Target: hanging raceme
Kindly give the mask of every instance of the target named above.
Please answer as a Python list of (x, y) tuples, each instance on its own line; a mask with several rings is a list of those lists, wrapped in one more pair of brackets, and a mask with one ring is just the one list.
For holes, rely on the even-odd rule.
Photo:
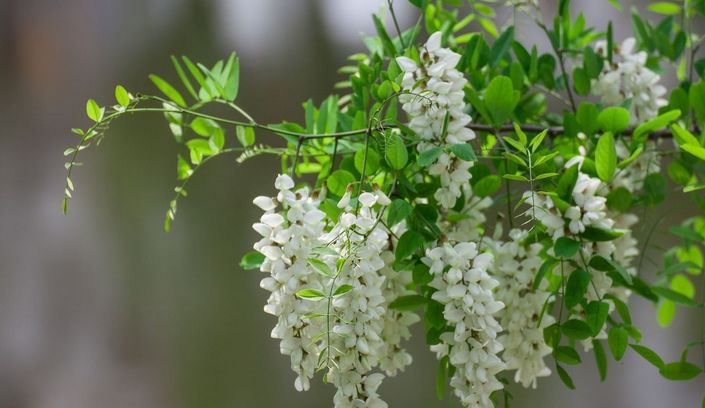
[[(656, 321), (667, 327), (682, 307), (705, 309), (704, 264), (705, 218), (696, 215), (675, 226), (663, 225), (661, 203), (686, 192), (704, 212), (705, 164), (705, 59), (698, 59), (705, 35), (694, 29), (705, 15), (704, 1), (656, 2), (645, 10), (632, 9), (633, 35), (615, 39), (611, 22), (587, 22), (578, 2), (560, 1), (550, 24), (537, 1), (511, 1), (503, 6), (488, 0), (410, 0), (420, 13), (418, 23), (403, 32), (389, 0), (391, 22), (374, 15), (375, 36), (365, 38), (366, 51), (350, 57), (335, 94), (318, 103), (305, 101), (302, 123), (259, 124), (239, 103), (240, 63), (235, 54), (209, 67), (184, 57), (171, 58), (180, 86), (167, 77), (149, 75), (160, 94), (129, 93), (123, 85), (115, 88), (116, 105), (104, 106), (91, 99), (85, 106), (91, 126), (73, 130), (81, 140), (67, 151), (64, 212), (74, 192), (73, 175), (79, 152), (101, 141), (113, 120), (135, 113), (159, 113), (183, 151), (177, 157), (177, 185), (167, 211), (164, 227), (169, 231), (193, 174), (214, 158), (236, 153), (238, 163), (266, 154), (282, 158), (272, 195), (257, 197), (253, 202), (263, 213), (252, 229), (261, 237), (239, 263), (244, 270), (258, 269), (264, 274), (260, 286), (269, 293), (264, 310), (277, 319), (271, 335), (290, 359), (295, 390), (308, 391), (317, 372), (336, 389), (335, 407), (386, 407), (380, 388), (385, 377), (399, 375), (413, 360), (403, 344), (411, 338), (410, 326), (422, 322), (426, 342), (439, 359), (436, 393), (444, 399), (447, 385), (465, 407), (509, 406), (512, 387), (541, 387), (541, 379), (554, 373), (570, 388), (579, 387), (567, 369), (593, 353), (601, 380), (607, 379), (609, 354), (619, 362), (630, 349), (654, 365), (666, 380), (688, 380), (701, 376), (705, 365), (705, 330), (686, 346), (679, 361), (664, 362), (632, 320), (629, 299), (637, 295), (654, 304)], [(663, 227), (682, 241), (662, 254), (662, 266), (654, 277), (644, 272), (655, 262), (645, 254)], [(544, 52), (514, 27), (519, 18), (531, 21), (547, 36), (551, 51)], [(265, 145), (256, 140), (261, 131), (281, 136), (282, 145)], [(662, 79), (672, 69), (680, 85), (669, 90)], [(228, 108), (233, 117), (211, 114), (213, 105)], [(505, 21), (495, 21), (498, 14), (513, 16)], [(496, 13), (501, 6), (515, 12)], [(619, 0), (608, 1), (621, 11)], [(680, 188), (671, 190), (668, 179)]]

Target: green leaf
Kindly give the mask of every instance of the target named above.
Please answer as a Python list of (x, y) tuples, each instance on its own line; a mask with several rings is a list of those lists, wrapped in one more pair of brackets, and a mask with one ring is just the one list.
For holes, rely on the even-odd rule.
[(423, 249), (424, 240), (423, 236), (417, 232), (412, 230), (408, 230), (399, 239), (395, 252), (395, 256), (396, 260), (402, 260), (410, 256), (420, 249)]
[(556, 365), (556, 368), (559, 375), (559, 377), (564, 384), (570, 389), (574, 390), (576, 388), (572, 379), (565, 369), (563, 369), (560, 365)]
[(406, 311), (412, 311), (417, 309), (420, 307), (425, 305), (428, 301), (426, 298), (420, 295), (408, 295), (399, 297), (390, 303), (388, 307), (393, 310)]
[(183, 84), (194, 99), (201, 100), (192, 85), (189, 79), (185, 73), (181, 65), (176, 57), (172, 55), (171, 58), (172, 63), (177, 73)]
[(554, 252), (557, 257), (567, 258), (571, 258), (576, 255), (578, 250), (580, 246), (579, 242), (567, 237), (559, 237), (556, 241), (554, 245)]
[(327, 296), (322, 292), (318, 290), (314, 289), (304, 289), (297, 292), (296, 291), (296, 296), (300, 298), (314, 301), (318, 301), (323, 299)]
[(657, 320), (660, 326), (664, 327), (668, 327), (672, 322), (675, 316), (676, 310), (676, 304), (669, 300), (662, 300), (659, 304), (657, 311)]
[(686, 145), (681, 145), (681, 148), (688, 153), (689, 153), (694, 156), (701, 160), (705, 160), (705, 148), (702, 147), (689, 144), (684, 144)]
[(373, 21), (378, 35), (382, 43), (385, 52), (388, 57), (393, 57), (397, 54), (397, 50), (394, 44), (386, 30), (384, 24), (377, 15), (373, 15)]
[(560, 327), (563, 334), (572, 339), (579, 340), (584, 340), (591, 337), (591, 330), (587, 323), (581, 320), (571, 319), (561, 325)]
[(598, 123), (601, 129), (602, 129), (606, 132), (610, 132), (616, 134), (628, 128), (629, 126), (630, 118), (629, 111), (621, 107), (607, 107), (598, 116)]
[(120, 106), (125, 107), (129, 106), (130, 100), (130, 99), (129, 95), (127, 91), (123, 86), (119, 85), (115, 87), (115, 96), (116, 100)]
[(252, 251), (245, 254), (241, 259), (239, 264), (242, 269), (246, 270), (250, 270), (257, 269), (261, 266), (265, 259), (264, 255), (256, 251)]
[(177, 157), (177, 180), (184, 180), (188, 178), (193, 172), (192, 168), (186, 160), (179, 154)]
[(557, 189), (556, 187), (556, 192), (561, 199), (565, 200), (570, 200), (572, 197), (572, 193), (578, 177), (578, 165), (576, 164), (566, 170), (563, 174), (559, 179)]
[(651, 11), (659, 14), (668, 15), (674, 15), (679, 14), (681, 10), (681, 6), (677, 4), (668, 2), (656, 2), (649, 5), (648, 8)]
[(401, 199), (395, 199), (390, 205), (388, 209), (387, 221), (387, 225), (391, 227), (397, 224), (406, 218), (413, 210), (412, 206), (408, 202)]
[(686, 296), (673, 290), (663, 287), (655, 286), (650, 289), (655, 293), (655, 294), (664, 299), (669, 300), (677, 304), (689, 307), (697, 307), (698, 303)]
[(687, 144), (695, 146), (700, 146), (698, 139), (689, 131), (681, 127), (677, 124), (673, 124), (671, 127), (672, 133), (679, 145), (683, 145)]
[(331, 174), (326, 181), (326, 184), (330, 192), (337, 196), (342, 197), (346, 192), (349, 185), (355, 182), (355, 177), (349, 172), (345, 170), (337, 170)]
[(201, 117), (197, 117), (191, 122), (190, 126), (195, 133), (201, 136), (207, 137), (212, 135), (218, 129), (221, 127), (214, 121), (210, 119), (206, 119)]
[(422, 152), (418, 155), (417, 164), (422, 167), (428, 166), (434, 163), (443, 150), (443, 148), (439, 146), (434, 147)]
[(631, 208), (632, 200), (632, 195), (630, 191), (624, 187), (618, 187), (607, 194), (607, 199), (606, 203), (609, 208), (615, 211), (621, 212), (625, 212)]
[(598, 77), (603, 67), (603, 62), (601, 58), (596, 54), (592, 47), (586, 46), (583, 50), (583, 58), (584, 56), (583, 68), (585, 72), (590, 79), (594, 79)]
[(630, 347), (641, 356), (646, 360), (658, 368), (661, 369), (665, 364), (658, 354), (652, 350), (644, 346), (639, 345), (635, 344), (629, 344)]
[(681, 361), (666, 364), (659, 370), (660, 374), (666, 379), (674, 381), (685, 381), (690, 380), (698, 376), (702, 372), (702, 368), (690, 363)]
[(392, 169), (399, 170), (405, 167), (408, 161), (408, 153), (403, 140), (398, 134), (392, 134), (387, 141), (385, 149), (385, 158), (387, 162)]
[(601, 381), (605, 381), (607, 374), (607, 363), (606, 354), (603, 347), (601, 342), (595, 339), (592, 341), (596, 363)]
[(227, 76), (224, 82), (224, 88), (226, 100), (231, 101), (235, 100), (239, 92), (239, 81), (240, 71), (239, 60), (234, 51), (230, 56), (228, 61), (222, 72), (227, 75)]
[(586, 316), (585, 319), (586, 322), (590, 327), (592, 331), (590, 336), (597, 336), (600, 331), (604, 325), (606, 321), (609, 311), (609, 305), (605, 302), (595, 300), (590, 302), (585, 309)]
[(633, 278), (631, 274), (621, 265), (609, 259), (603, 257), (599, 255), (594, 255), (589, 262), (589, 266), (597, 270), (605, 272), (614, 272), (618, 274), (621, 278), (626, 283), (630, 285), (633, 283)]
[(182, 107), (187, 107), (186, 103), (181, 94), (173, 87), (167, 82), (163, 79), (156, 75), (152, 74), (153, 75), (149, 75), (149, 78), (165, 96), (174, 102), (178, 105)]
[(579, 304), (584, 297), (591, 279), (591, 275), (586, 271), (582, 269), (577, 269), (572, 272), (566, 284), (565, 303), (566, 308), (570, 309)]
[(608, 344), (611, 351), (613, 355), (617, 361), (621, 360), (625, 353), (628, 345), (628, 334), (627, 330), (622, 327), (614, 326), (610, 330), (608, 334)]
[(689, 99), (690, 105), (694, 112), (698, 123), (702, 126), (705, 121), (705, 81), (701, 80), (701, 81), (697, 83), (692, 85), (689, 90)]
[(104, 109), (99, 106), (95, 100), (89, 99), (86, 104), (86, 112), (88, 117), (95, 122), (98, 122), (103, 119)]
[(492, 46), (490, 50), (489, 61), (490, 66), (495, 67), (507, 53), (512, 43), (514, 36), (514, 27), (510, 25), (497, 39)]
[(559, 262), (556, 258), (548, 258), (541, 266), (538, 271), (531, 288), (535, 291), (540, 288), (540, 284), (546, 274), (550, 274), (555, 267)]
[(334, 291), (332, 296), (335, 298), (339, 297), (349, 292), (353, 289), (353, 286), (348, 284), (344, 284), (339, 287)]
[(447, 375), (447, 369), (449, 357), (445, 356), (440, 360), (436, 378), (436, 393), (438, 400), (443, 400), (445, 395), (445, 390)]
[[(356, 169), (360, 174), (371, 175), (375, 173), (379, 167), (380, 159), (379, 154), (375, 150), (371, 149), (364, 149), (364, 148), (357, 151), (354, 156), (354, 164)], [(363, 170), (363, 161), (364, 163), (364, 173)]]
[[(530, 143), (532, 153), (535, 153), (540, 147), (543, 141), (548, 133), (548, 129), (545, 129), (533, 138)], [(556, 155), (559, 152), (553, 152), (556, 154), (549, 154), (545, 156), (542, 156), (540, 160), (537, 161), (534, 165), (534, 167), (538, 166)], [(545, 161), (540, 161), (542, 158)]]
[(505, 76), (497, 76), (492, 80), (487, 88), (485, 96), (485, 105), (494, 122), (494, 125), (498, 127), (508, 121), (516, 105), (514, 94), (514, 88), (511, 79)]
[(501, 178), (496, 175), (487, 175), (478, 181), (473, 187), (473, 192), (475, 196), (482, 198), (490, 196), (497, 192), (501, 186)]
[(586, 102), (581, 102), (578, 108), (576, 115), (576, 119), (581, 130), (588, 135), (592, 135), (599, 127), (597, 120), (598, 116), (598, 112), (597, 108), (594, 103)]
[(470, 144), (465, 143), (461, 144), (454, 144), (449, 146), (449, 149), (455, 156), (464, 161), (470, 162), (477, 161), (477, 158)]
[(238, 125), (236, 128), (236, 137), (243, 147), (248, 147), (254, 144), (255, 140), (255, 133), (253, 127), (247, 127)]
[(640, 125), (634, 130), (633, 137), (634, 139), (638, 139), (642, 136), (664, 128), (672, 122), (678, 119), (681, 115), (681, 111), (679, 109), (675, 109), (664, 113)]
[(600, 242), (611, 241), (620, 237), (623, 235), (623, 232), (618, 231), (606, 230), (600, 228), (592, 227), (586, 227), (584, 232), (580, 235), (586, 240), (596, 242)]
[(314, 270), (321, 275), (328, 277), (332, 277), (334, 274), (332, 269), (324, 262), (318, 259), (313, 258), (309, 258), (308, 263)]
[(580, 363), (581, 359), (579, 355), (576, 350), (572, 347), (566, 346), (558, 346), (554, 353), (557, 360), (563, 363), (571, 365), (575, 365)]
[(590, 78), (584, 68), (580, 67), (575, 67), (573, 71), (573, 81), (574, 89), (577, 95), (585, 96), (589, 94), (591, 87)]
[(609, 182), (613, 178), (617, 165), (617, 156), (614, 138), (611, 133), (607, 132), (601, 136), (598, 141), (595, 154), (596, 162), (596, 170), (599, 177), (602, 181)]

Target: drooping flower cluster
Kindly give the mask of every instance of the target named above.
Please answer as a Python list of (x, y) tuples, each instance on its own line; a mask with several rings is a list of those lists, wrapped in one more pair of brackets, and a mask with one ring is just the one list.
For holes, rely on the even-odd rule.
[[(660, 84), (660, 76), (646, 67), (648, 54), (643, 51), (635, 51), (636, 40), (628, 37), (622, 44), (614, 49), (612, 65), (606, 59), (603, 69), (598, 78), (593, 81), (592, 92), (601, 98), (602, 103), (611, 106), (617, 106), (631, 99), (631, 117), (633, 124), (642, 123), (656, 116), (659, 108), (666, 105), (667, 101), (663, 97), (666, 93), (666, 88)], [(601, 41), (596, 44), (596, 52), (603, 57), (608, 57), (607, 41)]]
[[(409, 274), (400, 274), (390, 268), (394, 258), (390, 249), (390, 237), (379, 223), (379, 212), (374, 208), (387, 206), (391, 201), (381, 191), (362, 193), (358, 198), (359, 206), (352, 206), (348, 195), (339, 204), (344, 210), (336, 224), (326, 232), (323, 212), (318, 209), (319, 199), (312, 197), (306, 187), (293, 191), (294, 184), (290, 176), (278, 176), (275, 186), (279, 191), (276, 198), (258, 197), (253, 202), (266, 212), (253, 227), (263, 237), (254, 248), (266, 256), (260, 270), (271, 275), (262, 280), (261, 286), (271, 292), (265, 311), (279, 318), (271, 336), (281, 339), (281, 353), (291, 356), (292, 369), (297, 375), (295, 386), (298, 391), (308, 390), (315, 371), (322, 365), (328, 368), (327, 380), (337, 386), (334, 402), (337, 408), (359, 407), (382, 408), (387, 406), (379, 397), (377, 390), (385, 375), (372, 372), (378, 367), (391, 377), (411, 363), (411, 357), (401, 346), (401, 341), (410, 337), (409, 326), (420, 319), (414, 312), (390, 310), (387, 306), (391, 301), (410, 292), (407, 287)], [(304, 289), (313, 290), (330, 299), (298, 297), (297, 293)], [(312, 256), (332, 272), (329, 276), (316, 271), (310, 262)]]
[(379, 399), (376, 391), (384, 376), (380, 374), (367, 375), (374, 369), (384, 363), (384, 370), (391, 376), (411, 362), (410, 355), (398, 346), (403, 336), (403, 331), (393, 338), (385, 327), (386, 322), (395, 324), (388, 329), (397, 330), (406, 323), (413, 323), (415, 318), (388, 311), (386, 295), (397, 296), (400, 289), (394, 282), (385, 282), (389, 258), (387, 254), (390, 236), (380, 225), (375, 205), (387, 206), (391, 201), (380, 191), (374, 193), (364, 192), (358, 197), (359, 209), (354, 208), (345, 196), (339, 205), (345, 209), (339, 218), (339, 223), (321, 238), (338, 251), (344, 262), (335, 285), (349, 285), (353, 287), (348, 294), (334, 299), (332, 305), (336, 315), (332, 331), (335, 335), (327, 345), (332, 361), (329, 366), (328, 380), (338, 387), (334, 400), (336, 407), (382, 407), (387, 405)]
[[(490, 240), (490, 247), (494, 256), (494, 262), (489, 272), (500, 282), (495, 294), (496, 299), (506, 305), (499, 314), (499, 321), (504, 331), (499, 340), (505, 349), (502, 355), (507, 370), (515, 370), (515, 381), (526, 387), (537, 387), (537, 378), (550, 375), (551, 371), (543, 359), (553, 351), (544, 341), (544, 329), (554, 323), (556, 319), (543, 309), (551, 296), (550, 292), (545, 291), (546, 282), (542, 280), (542, 286), (534, 291), (533, 284), (543, 260), (540, 254), (543, 247), (540, 243), (523, 244), (528, 235), (528, 231), (515, 229), (509, 232), (509, 241), (504, 242), (498, 239)], [(502, 229), (498, 229), (499, 236)]]
[(254, 199), (254, 203), (265, 212), (260, 219), (253, 227), (263, 238), (254, 245), (254, 249), (266, 256), (260, 268), (261, 271), (268, 274), (260, 283), (261, 287), (271, 292), (264, 311), (277, 317), (277, 323), (272, 332), (272, 337), (280, 340), (280, 353), (291, 356), (291, 368), (297, 375), (295, 386), (298, 391), (308, 390), (317, 365), (317, 361), (320, 350), (315, 338), (326, 327), (317, 319), (301, 319), (304, 316), (319, 312), (320, 304), (303, 300), (297, 297), (296, 293), (303, 288), (322, 285), (321, 276), (313, 271), (307, 261), (313, 249), (320, 246), (325, 214), (318, 209), (318, 202), (305, 187), (293, 192), (294, 182), (289, 176), (283, 175), (276, 178), (275, 186), (279, 194), (274, 198), (261, 196)]
[(502, 329), (496, 319), (504, 304), (496, 300), (493, 292), (500, 283), (487, 273), (492, 261), (492, 255), (488, 253), (479, 254), (475, 243), (463, 242), (454, 245), (445, 243), (428, 250), (422, 260), (429, 268), (434, 280), (429, 285), (437, 290), (431, 297), (444, 305), (443, 316), (453, 330), (440, 334), (440, 343), (430, 346), (439, 359), (447, 356), (455, 371), (450, 381), (456, 395), (466, 407), (493, 407), (490, 397), (493, 392), (503, 388), (502, 384), (495, 376), (506, 367), (499, 354), (502, 350), (502, 345), (497, 338)]
[[(405, 73), (402, 82), (404, 93), (399, 98), (404, 110), (410, 119), (408, 126), (422, 139), (416, 148), (420, 153), (436, 147), (444, 148), (450, 145), (466, 143), (475, 138), (474, 132), (466, 126), (471, 122), (471, 117), (466, 111), (463, 88), (468, 80), (455, 68), (460, 60), (461, 56), (447, 48), (441, 48), (441, 32), (436, 32), (430, 36), (424, 47), (419, 52), (421, 63), (420, 67), (412, 58), (398, 57), (396, 61)], [(435, 194), (437, 201), (445, 208), (451, 208), (461, 195), (463, 186), (469, 183), (471, 162), (464, 161), (444, 149), (428, 169), (429, 174), (440, 178), (441, 186)]]
[[(607, 215), (606, 198), (599, 193), (604, 189), (606, 184), (579, 171), (575, 185), (572, 191), (572, 198), (575, 204), (562, 212), (554, 203), (550, 196), (544, 197), (533, 193), (536, 218), (545, 226), (547, 231), (555, 240), (564, 236), (571, 237), (581, 242), (578, 252), (574, 257), (574, 264), (565, 263), (563, 273), (566, 278), (576, 269), (576, 265), (590, 273), (591, 277), (591, 283), (589, 289), (585, 295), (588, 300), (600, 300), (612, 289), (612, 281), (604, 272), (588, 267), (588, 262), (595, 254), (610, 259), (615, 250), (615, 245), (611, 241), (601, 242), (594, 242), (580, 239), (578, 235), (586, 231), (586, 227), (590, 227), (608, 230), (614, 227), (615, 221)], [(582, 307), (578, 304), (573, 312), (582, 318)], [(603, 338), (607, 335), (602, 331), (594, 338)], [(584, 344), (587, 350), (592, 345), (587, 340)], [(550, 248), (549, 253), (554, 251)]]

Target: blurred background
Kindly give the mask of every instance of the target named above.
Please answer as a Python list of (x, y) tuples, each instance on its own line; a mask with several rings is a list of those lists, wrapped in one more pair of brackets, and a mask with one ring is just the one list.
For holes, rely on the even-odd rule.
[[(302, 119), (301, 103), (311, 96), (318, 104), (341, 78), (335, 73), (347, 55), (362, 50), (361, 35), (375, 32), (369, 14), (379, 11), (382, 0), (0, 0), (0, 311), (0, 408), (131, 408), (320, 407), (331, 406), (332, 387), (317, 383), (309, 393), (296, 393), (287, 358), (279, 355), (278, 344), (268, 336), (275, 320), (261, 311), (267, 294), (258, 287), (259, 272), (240, 270), (237, 262), (257, 238), (250, 227), (260, 214), (250, 203), (253, 196), (270, 193), (278, 165), (276, 159), (259, 159), (237, 166), (231, 158), (210, 164), (194, 179), (170, 234), (163, 233), (162, 220), (174, 184), (176, 147), (161, 116), (138, 116), (116, 123), (101, 147), (85, 153), (74, 178), (77, 189), (68, 217), (60, 214), (64, 175), (62, 151), (77, 141), (68, 129), (87, 126), (84, 105), (89, 96), (109, 104), (117, 82), (132, 90), (154, 90), (145, 77), (152, 72), (174, 80), (169, 61), (170, 54), (185, 54), (209, 64), (235, 50), (239, 53), (242, 65), (240, 103), (262, 123)], [(703, 395), (703, 380), (681, 383), (667, 382), (647, 363), (630, 351), (621, 363), (610, 362), (608, 382), (600, 384), (592, 356), (584, 355), (585, 364), (571, 370), (579, 389), (567, 391), (556, 377), (540, 380), (538, 391), (515, 389), (515, 407), (697, 407)], [(385, 382), (380, 391), (391, 407), (450, 407), (458, 404), (434, 399), (436, 360), (427, 350), (420, 335), (408, 343), (416, 362), (404, 374)], [(634, 321), (644, 331), (646, 342), (668, 360), (676, 360), (685, 343), (697, 336), (699, 317), (681, 310), (673, 326), (665, 330), (657, 326), (652, 305), (634, 298)], [(613, 18), (616, 38), (624, 38), (630, 31), (629, 19), (601, 0), (574, 1), (573, 8), (584, 10), (590, 22), (600, 26)], [(661, 247), (671, 244), (665, 229), (696, 210), (681, 196), (647, 217), (668, 216), (655, 235)], [(411, 26), (418, 15), (405, 1), (397, 0), (395, 6), (403, 27)], [(546, 46), (538, 31), (525, 21), (519, 26), (519, 37)], [(547, 1), (544, 13), (552, 14), (556, 2)], [(650, 256), (660, 264), (657, 250)]]

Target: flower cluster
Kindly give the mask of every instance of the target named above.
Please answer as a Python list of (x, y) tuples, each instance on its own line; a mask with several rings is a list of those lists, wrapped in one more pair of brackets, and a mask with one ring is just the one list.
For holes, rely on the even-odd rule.
[(430, 346), (439, 359), (447, 356), (455, 371), (450, 381), (456, 395), (466, 407), (492, 407), (491, 394), (504, 386), (495, 376), (506, 367), (498, 355), (502, 350), (502, 345), (497, 338), (502, 329), (496, 318), (505, 305), (496, 300), (493, 292), (500, 283), (487, 273), (492, 261), (492, 255), (488, 253), (479, 254), (476, 243), (463, 242), (454, 245), (446, 243), (427, 250), (426, 255), (422, 260), (430, 269), (433, 279), (429, 285), (437, 290), (431, 297), (445, 306), (442, 314), (452, 329), (440, 335), (440, 343)]
[[(608, 61), (604, 61), (604, 67), (598, 78), (592, 83), (592, 92), (601, 98), (602, 103), (613, 106), (617, 106), (631, 99), (631, 117), (634, 124), (644, 122), (656, 116), (660, 107), (668, 103), (663, 97), (666, 93), (666, 88), (659, 84), (660, 76), (646, 67), (647, 53), (643, 51), (635, 51), (636, 40), (631, 37), (622, 42), (621, 46), (616, 46), (613, 55), (614, 60), (612, 64)], [(605, 58), (608, 53), (606, 41), (601, 41), (596, 44), (596, 52)]]
[[(405, 93), (399, 97), (405, 111), (410, 119), (409, 126), (421, 139), (417, 147), (420, 153), (436, 147), (444, 148), (450, 145), (466, 143), (475, 138), (474, 132), (466, 126), (471, 122), (471, 117), (466, 111), (463, 88), (468, 80), (455, 68), (462, 57), (449, 49), (441, 47), (441, 32), (433, 33), (420, 51), (421, 66), (408, 57), (398, 57), (396, 61), (404, 72), (402, 87)], [(428, 169), (429, 174), (441, 178), (441, 188), (434, 194), (437, 201), (445, 208), (451, 208), (461, 195), (463, 186), (468, 184), (470, 177), (469, 169), (472, 163), (461, 160), (452, 153), (444, 150), (440, 152), (434, 163)]]
[[(544, 329), (554, 323), (555, 319), (548, 313), (544, 313), (545, 306), (551, 297), (550, 293), (545, 290), (546, 282), (542, 280), (542, 286), (535, 291), (532, 286), (543, 261), (540, 252), (544, 249), (541, 243), (524, 244), (529, 231), (514, 229), (509, 232), (510, 240), (505, 242), (498, 239), (490, 240), (490, 247), (494, 257), (494, 262), (489, 272), (500, 282), (495, 294), (496, 299), (506, 305), (499, 315), (499, 321), (504, 331), (499, 340), (505, 349), (502, 355), (507, 370), (515, 370), (515, 381), (526, 387), (537, 387), (537, 378), (550, 375), (551, 371), (544, 362), (544, 357), (550, 354), (552, 350), (544, 341)], [(498, 229), (499, 236), (502, 229)]]
[(271, 292), (264, 311), (277, 317), (277, 323), (272, 332), (272, 337), (280, 340), (280, 353), (291, 356), (291, 368), (297, 375), (295, 386), (298, 391), (308, 390), (317, 365), (317, 360), (320, 350), (315, 338), (325, 328), (320, 321), (313, 319), (302, 319), (302, 316), (320, 312), (320, 305), (300, 299), (295, 295), (298, 291), (306, 287), (321, 285), (321, 276), (313, 271), (307, 261), (313, 249), (320, 246), (325, 214), (318, 209), (318, 200), (313, 198), (306, 187), (293, 192), (294, 182), (289, 176), (281, 175), (276, 179), (275, 186), (279, 194), (274, 198), (261, 196), (254, 199), (254, 203), (265, 212), (253, 227), (262, 237), (253, 247), (266, 257), (259, 270), (270, 275), (261, 280), (260, 286)]
[[(411, 292), (407, 289), (409, 274), (401, 274), (391, 269), (394, 258), (390, 249), (390, 237), (379, 223), (379, 212), (374, 208), (387, 206), (391, 200), (381, 191), (361, 193), (354, 207), (347, 193), (338, 205), (344, 210), (333, 228), (325, 230), (324, 213), (317, 208), (320, 200), (312, 197), (306, 187), (293, 192), (294, 182), (288, 175), (278, 176), (275, 186), (279, 191), (276, 198), (258, 197), (253, 202), (266, 212), (253, 228), (264, 237), (255, 244), (255, 249), (266, 256), (260, 270), (271, 275), (262, 280), (261, 286), (271, 292), (265, 311), (279, 318), (271, 336), (281, 339), (281, 353), (291, 356), (292, 368), (297, 374), (295, 385), (298, 391), (308, 390), (315, 371), (322, 363), (328, 368), (327, 379), (338, 388), (334, 400), (336, 408), (364, 406), (374, 408), (387, 407), (376, 392), (385, 375), (371, 372), (378, 367), (391, 377), (411, 363), (411, 357), (399, 344), (409, 337), (409, 326), (420, 319), (414, 312), (390, 310), (387, 306), (392, 300)], [(313, 268), (309, 260), (312, 256), (324, 264), (323, 269), (336, 272), (323, 274)], [(303, 299), (296, 294), (303, 289), (313, 290), (323, 295)], [(276, 212), (281, 202), (283, 213)]]
[(385, 331), (385, 323), (393, 321), (397, 327), (405, 322), (414, 322), (412, 318), (387, 313), (385, 290), (395, 295), (397, 289), (393, 282), (386, 282), (382, 270), (388, 268), (388, 256), (383, 256), (389, 245), (389, 234), (379, 223), (379, 215), (374, 207), (378, 204), (384, 207), (391, 202), (385, 195), (379, 191), (375, 193), (364, 192), (358, 197), (359, 209), (352, 206), (348, 198), (344, 197), (339, 204), (344, 210), (339, 219), (339, 223), (322, 237), (323, 241), (338, 251), (344, 261), (335, 284), (352, 286), (352, 290), (346, 295), (335, 298), (332, 305), (336, 315), (332, 331), (335, 335), (327, 346), (333, 361), (329, 365), (328, 379), (339, 388), (334, 399), (336, 407), (387, 406), (377, 397), (376, 390), (384, 377), (380, 373), (371, 377), (367, 374), (384, 361), (388, 373), (392, 375), (410, 362), (410, 355), (398, 347), (402, 336), (392, 339)]

